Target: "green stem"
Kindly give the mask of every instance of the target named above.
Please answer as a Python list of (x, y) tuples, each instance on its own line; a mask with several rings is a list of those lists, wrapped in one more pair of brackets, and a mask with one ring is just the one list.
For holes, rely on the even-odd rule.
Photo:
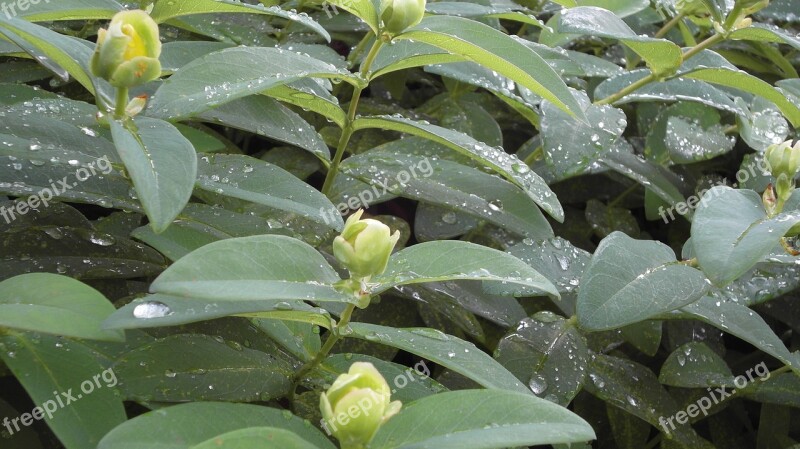
[(128, 88), (121, 87), (117, 89), (116, 96), (115, 114), (115, 118), (119, 119), (124, 117), (126, 114), (126, 108), (128, 104), (129, 100), (129, 93)]
[[(659, 78), (654, 72), (647, 76), (611, 95), (594, 103), (596, 105), (603, 105), (612, 104), (629, 94), (655, 81)], [(684, 62), (706, 49), (721, 41), (725, 40), (725, 36), (721, 34), (715, 34), (683, 53), (682, 62)]]
[[(354, 131), (353, 127), (359, 102), (364, 89), (363, 87), (356, 87), (354, 91), (350, 102), (347, 119), (337, 146), (337, 150), (329, 169), (321, 191), (325, 195), (329, 194), (339, 170), (342, 159)], [(360, 68), (360, 73), (363, 77), (367, 78), (370, 68), (376, 57), (384, 42), (380, 37), (377, 37), (375, 42)]]
[(680, 13), (673, 18), (662, 27), (654, 36), (656, 38), (661, 38), (665, 36), (670, 30), (676, 26), (685, 18), (685, 14)]
[(649, 84), (659, 78), (654, 74), (652, 73), (647, 76), (622, 89), (616, 93), (595, 102), (595, 105), (603, 105), (612, 104), (629, 94)]
[(621, 193), (620, 195), (610, 202), (608, 203), (608, 207), (615, 207), (630, 194), (637, 190), (639, 187), (639, 183), (634, 183), (634, 184)]
[(687, 60), (704, 50), (726, 39), (723, 34), (715, 34), (683, 53), (683, 61)]
[(295, 373), (294, 378), (295, 384), (301, 380), (307, 374), (317, 367), (328, 355), (335, 345), (342, 337), (341, 331), (348, 326), (355, 308), (355, 304), (348, 304), (345, 310), (342, 314), (339, 321), (331, 331), (325, 342), (313, 359), (305, 364)]

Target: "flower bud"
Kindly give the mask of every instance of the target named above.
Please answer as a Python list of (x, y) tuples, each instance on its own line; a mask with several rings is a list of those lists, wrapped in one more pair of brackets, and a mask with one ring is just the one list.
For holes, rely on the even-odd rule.
[(765, 159), (773, 176), (780, 179), (783, 174), (788, 180), (792, 180), (796, 175), (800, 169), (800, 140), (792, 147), (792, 141), (786, 141), (782, 143), (770, 145), (765, 152)]
[(346, 220), (344, 229), (341, 235), (336, 237), (332, 245), (334, 255), (351, 274), (353, 278), (368, 279), (385, 271), (390, 255), (400, 236), (399, 230), (392, 235), (389, 227), (379, 221), (372, 219), (360, 220), (364, 210), (360, 210)]
[(115, 87), (128, 88), (137, 86), (155, 80), (161, 76), (161, 65), (159, 59), (161, 51), (158, 25), (146, 12), (139, 10), (118, 12), (112, 19), (108, 29), (99, 29), (96, 48), (91, 60), (91, 70), (94, 75), (107, 80)]
[(383, 31), (391, 35), (395, 35), (400, 33), (409, 28), (419, 24), (423, 17), (425, 12), (426, 0), (382, 0), (381, 5), (381, 20), (383, 24)]
[(323, 418), (323, 427), (331, 434), (338, 439), (343, 449), (363, 448), (370, 442), (381, 425), (400, 411), (402, 405), (400, 401), (391, 402), (391, 390), (385, 379), (371, 363), (357, 362), (352, 364), (348, 372), (339, 376), (327, 392), (323, 392), (320, 399), (320, 407)]

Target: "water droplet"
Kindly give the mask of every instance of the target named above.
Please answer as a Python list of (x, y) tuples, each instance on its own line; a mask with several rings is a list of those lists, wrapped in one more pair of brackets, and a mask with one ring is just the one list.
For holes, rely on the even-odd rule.
[(173, 313), (169, 307), (163, 303), (155, 301), (151, 301), (139, 304), (134, 309), (133, 313), (134, 317), (142, 319), (162, 318), (170, 315)]

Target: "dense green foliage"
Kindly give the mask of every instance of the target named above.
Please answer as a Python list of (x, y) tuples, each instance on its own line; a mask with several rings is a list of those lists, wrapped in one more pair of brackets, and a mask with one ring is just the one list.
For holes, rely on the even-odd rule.
[(421, 2), (417, 0), (248, 1), (224, 0), (19, 0), (0, 4), (0, 445), (4, 449), (258, 449), (481, 449), (535, 447), (782, 449), (800, 447), (800, 359), (798, 355), (800, 194), (794, 189), (800, 165), (800, 77), (800, 9), (797, 0), (490, 0)]

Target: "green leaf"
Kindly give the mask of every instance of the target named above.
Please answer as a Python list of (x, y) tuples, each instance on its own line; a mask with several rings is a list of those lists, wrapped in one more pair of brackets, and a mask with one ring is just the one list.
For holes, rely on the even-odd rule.
[(643, 159), (631, 151), (617, 149), (606, 153), (601, 158), (602, 163), (617, 172), (636, 181), (672, 206), (685, 201), (681, 192), (684, 187), (684, 181), (674, 173), (663, 167)]
[(120, 4), (113, 0), (60, 0), (56, 1), (44, 0), (39, 1), (27, 3), (27, 7), (23, 11), (21, 2), (16, 4), (17, 9), (11, 9), (12, 15), (16, 13), (27, 20), (33, 22), (77, 20), (106, 19), (111, 17), (116, 13), (124, 9)]
[(750, 190), (738, 190), (723, 186), (717, 186), (708, 191), (703, 197), (695, 213), (692, 225), (692, 240), (699, 266), (716, 285), (725, 286), (745, 273), (774, 249), (779, 243), (779, 239), (796, 223), (800, 222), (800, 212), (794, 211), (769, 218), (764, 208), (760, 195)]
[(680, 310), (687, 313), (693, 317), (714, 326), (751, 344), (765, 353), (774, 357), (792, 368), (795, 373), (800, 373), (800, 361), (796, 354), (790, 352), (782, 341), (761, 317), (747, 307), (733, 302), (721, 302), (712, 297), (707, 297)]
[(428, 16), (418, 25), (395, 37), (395, 39), (410, 39), (438, 47), (494, 70), (525, 87), (581, 120), (586, 120), (581, 109), (570, 94), (564, 82), (542, 58), (521, 42), (489, 26), (469, 19), (447, 16)]
[(774, 103), (792, 124), (795, 127), (800, 127), (800, 108), (787, 98), (786, 95), (768, 83), (741, 70), (735, 70), (728, 68), (700, 68), (681, 75), (682, 77), (694, 79), (737, 89), (762, 97)]
[(124, 335), (118, 331), (101, 330), (101, 322), (115, 310), (112, 304), (98, 291), (74, 279), (49, 273), (32, 273), (22, 275), (0, 282), (0, 327), (41, 332), (78, 338), (114, 341), (124, 340)]
[(227, 13), (261, 14), (286, 19), (304, 26), (314, 31), (330, 42), (330, 35), (322, 26), (305, 14), (299, 14), (293, 11), (286, 11), (277, 6), (268, 6), (247, 4), (236, 0), (158, 0), (150, 14), (154, 20), (160, 23), (179, 17), (196, 14)]
[(338, 99), (332, 95), (324, 88), (318, 84), (315, 80), (306, 78), (288, 84), (284, 84), (273, 87), (264, 92), (264, 94), (276, 99), (299, 107), (317, 113), (330, 120), (341, 128), (344, 128), (347, 118), (347, 114), (339, 105)]
[[(400, 144), (391, 143), (380, 148), (348, 158), (340, 167), (343, 173), (373, 185), (374, 189), (366, 188), (360, 192), (365, 199), (377, 196), (374, 191), (381, 193), (385, 190), (395, 195), (439, 205), (447, 209), (468, 214), (482, 219), (508, 230), (531, 238), (540, 239), (552, 237), (552, 229), (544, 216), (527, 195), (514, 185), (476, 169), (442, 159), (406, 153)], [(364, 203), (376, 204), (375, 200)], [(427, 166), (430, 171), (422, 170)], [(380, 171), (375, 174), (375, 167)], [(396, 142), (403, 143), (405, 139)]]
[(490, 248), (475, 244), (461, 241), (436, 241), (418, 244), (395, 253), (390, 259), (386, 271), (372, 280), (375, 284), (373, 293), (377, 294), (399, 285), (448, 280), (477, 280), (484, 281), (484, 288), (493, 293), (508, 295), (523, 295), (532, 296), (541, 295), (560, 296), (555, 286), (534, 269), (512, 255)]
[(647, 158), (663, 165), (692, 163), (713, 158), (728, 152), (733, 148), (735, 141), (727, 137), (721, 124), (721, 118), (718, 112), (710, 107), (695, 103), (687, 102), (680, 102), (666, 108), (659, 114), (647, 135), (645, 154)]
[[(94, 448), (103, 436), (126, 420), (126, 413), (121, 399), (115, 390), (118, 380), (114, 372), (107, 369), (97, 360), (95, 352), (85, 345), (68, 339), (42, 334), (12, 332), (0, 337), (0, 357), (21, 383), (34, 403), (53, 412), (43, 418), (65, 449), (79, 449)], [(58, 292), (49, 292), (54, 298)], [(71, 315), (61, 317), (71, 319)]]
[(313, 324), (328, 328), (331, 328), (331, 317), (325, 310), (313, 307), (299, 301), (231, 300), (220, 301), (214, 298), (208, 299), (194, 297), (190, 298), (158, 294), (152, 294), (135, 300), (119, 309), (108, 317), (103, 323), (105, 329), (131, 329), (175, 326), (203, 321), (207, 321), (229, 316), (255, 317), (281, 319)]
[(733, 31), (729, 37), (732, 39), (765, 42), (784, 43), (789, 45), (800, 51), (800, 39), (773, 25), (759, 23), (755, 23), (751, 26)]
[(595, 354), (587, 370), (591, 382), (586, 382), (585, 387), (588, 392), (613, 406), (621, 409), (647, 422), (666, 434), (668, 438), (694, 449), (708, 449), (713, 447), (695, 433), (691, 426), (678, 424), (671, 426), (669, 422), (661, 420), (674, 416), (678, 411), (678, 404), (659, 382), (654, 373), (644, 366), (632, 361), (603, 354)]
[(110, 121), (111, 130), (117, 150), (133, 182), (143, 207), (155, 232), (160, 232), (166, 229), (184, 208), (191, 196), (197, 176), (197, 159), (195, 150), (191, 143), (171, 124), (161, 120), (144, 117), (140, 117), (131, 122)]
[(272, 99), (262, 95), (255, 95), (233, 101), (199, 115), (198, 119), (246, 131), (295, 146), (310, 152), (320, 159), (330, 161), (330, 151), (317, 131), (307, 122), (296, 113)]
[(375, 7), (381, 3), (376, 3), (371, 0), (332, 0), (327, 3), (328, 7), (344, 9), (362, 20), (367, 24), (375, 35), (379, 34), (381, 23), (379, 16), (379, 12)]
[(266, 401), (286, 395), (291, 385), (292, 367), (269, 354), (243, 347), (235, 341), (224, 341), (205, 335), (192, 335), (185, 334), (171, 336), (137, 348), (119, 357), (112, 368), (121, 381), (121, 390), (127, 399), (142, 402), (224, 401), (235, 402)]
[(571, 293), (576, 289), (585, 270), (591, 259), (591, 254), (575, 246), (566, 239), (558, 237), (540, 241), (534, 241), (527, 239), (520, 243), (509, 248), (507, 252), (523, 261), (552, 281), (562, 293)]
[(158, 275), (166, 266), (166, 262), (160, 254), (144, 245), (122, 237), (118, 237), (95, 230), (90, 224), (80, 224), (80, 227), (47, 225), (43, 223), (27, 222), (18, 218), (8, 232), (0, 234), (0, 247), (7, 248), (4, 260), (0, 260), (0, 280), (32, 272), (53, 272), (81, 280), (100, 279), (125, 279)]
[(489, 166), (508, 180), (524, 189), (527, 194), (540, 206), (557, 220), (563, 221), (563, 209), (555, 195), (540, 176), (534, 172), (523, 162), (513, 155), (509, 155), (501, 148), (496, 148), (478, 141), (466, 134), (424, 122), (420, 122), (397, 116), (375, 116), (357, 118), (353, 125), (354, 129), (376, 128), (394, 130), (422, 137), (448, 147), (482, 164)]
[(501, 339), (495, 352), (494, 358), (518, 377), (521, 381), (526, 382), (535, 394), (563, 406), (569, 404), (582, 388), (585, 378), (589, 354), (586, 341), (574, 324), (550, 312), (539, 312), (531, 318), (525, 318), (511, 331)]
[(706, 344), (701, 342), (690, 342), (675, 349), (664, 362), (660, 370), (659, 381), (663, 384), (676, 387), (689, 388), (706, 388), (712, 386), (733, 386), (734, 377), (726, 362)]
[(366, 323), (351, 323), (350, 327), (353, 332), (349, 336), (397, 348), (411, 353), (436, 363), (467, 377), (487, 388), (497, 390), (508, 390), (518, 392), (531, 393), (527, 387), (518, 381), (516, 377), (488, 355), (473, 344), (437, 330), (428, 328), (416, 328), (402, 329)]
[[(436, 46), (420, 42), (408, 40), (396, 40), (392, 45), (383, 47), (376, 57), (373, 64), (369, 75), (371, 80), (392, 72), (410, 68), (424, 66), (434, 64), (442, 64), (447, 67), (447, 63), (466, 61), (466, 57), (450, 53)], [(479, 67), (483, 68), (482, 66), (475, 64)]]
[(318, 446), (312, 444), (292, 432), (283, 429), (271, 427), (253, 427), (251, 428), (237, 430), (216, 436), (202, 443), (192, 446), (191, 449), (251, 449), (256, 447), (264, 449), (318, 449)]
[(207, 191), (264, 205), (276, 209), (293, 213), (340, 231), (345, 225), (339, 213), (329, 214), (335, 208), (325, 195), (288, 172), (272, 164), (245, 155), (205, 154), (200, 157), (198, 171), (197, 187)]
[(598, 330), (611, 329), (638, 322), (692, 303), (707, 293), (708, 285), (702, 272), (677, 262), (674, 252), (667, 246), (657, 241), (637, 241), (619, 232), (615, 232), (601, 241), (580, 283), (581, 287), (578, 294), (577, 313), (580, 325), (587, 329)]
[[(275, 319), (260, 319), (254, 321), (259, 330), (266, 334), (277, 343), (298, 359), (304, 362), (310, 362), (321, 348), (320, 328), (311, 324), (285, 320)], [(329, 323), (326, 327), (331, 327)]]
[(160, 409), (139, 416), (126, 422), (106, 435), (97, 447), (99, 449), (152, 449), (156, 447), (160, 449), (186, 449), (228, 432), (251, 427), (266, 426), (274, 426), (294, 433), (320, 449), (336, 449), (322, 432), (290, 413), (277, 409), (247, 404), (215, 403), (194, 402)]
[[(649, 84), (625, 96), (613, 104), (618, 105), (633, 102), (672, 101), (689, 101), (696, 102), (741, 115), (746, 115), (746, 111), (732, 99), (730, 95), (708, 83), (694, 79), (682, 78), (675, 78)], [(643, 69), (624, 73), (613, 77), (603, 82), (595, 89), (594, 97), (599, 99), (608, 97), (648, 75), (649, 71)]]
[(654, 73), (659, 75), (672, 73), (682, 64), (682, 53), (680, 48), (674, 43), (664, 39), (658, 39), (638, 35), (624, 22), (612, 12), (602, 8), (590, 6), (583, 6), (562, 11), (557, 26), (558, 32), (614, 39), (618, 40), (630, 48), (640, 56)]
[(543, 103), (541, 109), (541, 127), (542, 145), (548, 165), (554, 168), (559, 179), (567, 178), (584, 173), (591, 164), (595, 163), (598, 156), (611, 150), (626, 128), (627, 120), (622, 110), (606, 105), (600, 106), (592, 105), (585, 93), (576, 91), (575, 96), (588, 120), (584, 122), (577, 120), (548, 102)]
[(270, 88), (308, 77), (351, 79), (353, 75), (349, 72), (317, 59), (282, 49), (265, 47), (236, 47), (215, 52), (201, 57), (182, 67), (180, 71), (165, 81), (153, 96), (148, 107), (148, 113), (164, 119), (176, 119), (189, 117), (201, 113), (228, 102), (264, 91)]
[[(4, 14), (0, 14), (0, 33), (19, 46), (43, 65), (64, 80), (70, 75), (91, 93), (100, 97), (104, 92), (107, 102), (111, 102), (110, 86), (104, 81), (93, 79), (88, 65), (92, 54), (94, 45), (89, 42), (73, 37), (63, 35), (47, 28), (18, 18), (7, 19)], [(101, 87), (100, 92), (95, 91), (95, 83)]]
[(375, 449), (401, 449), (424, 448), (451, 449), (497, 449), (509, 447), (578, 442), (594, 439), (595, 435), (590, 425), (573, 413), (557, 405), (530, 395), (507, 391), (466, 390), (439, 394), (421, 399), (406, 406), (400, 412), (381, 427), (369, 447)]
[(172, 295), (215, 299), (219, 301), (240, 300), (255, 300), (270, 301), (305, 300), (343, 302), (356, 302), (356, 298), (337, 291), (331, 286), (341, 279), (320, 253), (304, 242), (286, 236), (267, 235), (224, 240), (206, 245), (184, 257), (172, 265), (151, 284), (151, 292)]

